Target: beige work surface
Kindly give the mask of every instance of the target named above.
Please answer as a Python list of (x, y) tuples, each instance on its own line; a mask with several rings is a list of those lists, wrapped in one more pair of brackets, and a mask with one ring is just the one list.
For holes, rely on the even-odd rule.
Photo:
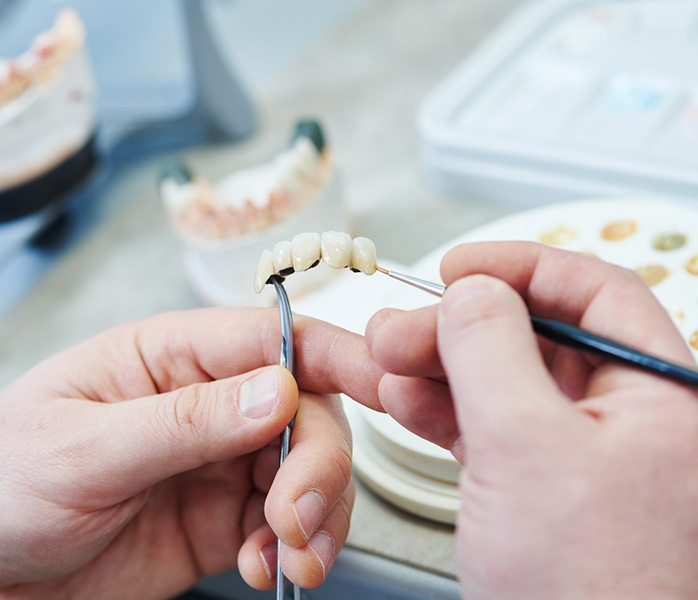
[[(235, 146), (201, 147), (186, 152), (187, 161), (206, 176), (218, 177), (240, 166), (267, 159), (284, 143), (295, 117), (314, 114), (324, 121), (344, 176), (347, 204), (357, 231), (375, 240), (383, 257), (409, 264), (456, 235), (511, 211), (504, 207), (445, 197), (428, 189), (421, 176), (415, 120), (417, 107), (427, 92), (449, 72), (518, 2), (510, 0), (374, 0), (316, 45), (256, 99), (260, 117), (260, 129), (253, 139)], [(3, 385), (46, 356), (117, 323), (164, 311), (201, 305), (185, 278), (176, 240), (169, 230), (155, 192), (155, 177), (166, 156), (134, 166), (110, 187), (101, 209), (100, 224), (58, 262), (15, 311), (0, 323), (0, 385)], [(391, 507), (360, 486), (349, 542), (352, 546), (447, 576), (454, 574), (453, 530), (415, 518)]]

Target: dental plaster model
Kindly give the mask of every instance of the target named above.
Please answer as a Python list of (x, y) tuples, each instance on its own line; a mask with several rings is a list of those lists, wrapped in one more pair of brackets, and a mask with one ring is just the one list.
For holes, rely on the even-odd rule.
[(190, 238), (208, 240), (234, 239), (249, 233), (263, 230), (283, 220), (294, 212), (311, 204), (326, 185), (332, 172), (332, 161), (321, 126), (316, 121), (304, 120), (296, 124), (290, 146), (269, 163), (236, 172), (220, 185), (215, 186), (190, 172), (185, 166), (180, 165), (162, 175), (160, 185), (160, 194), (177, 228)]
[(71, 9), (66, 9), (60, 12), (53, 27), (37, 36), (32, 43), (31, 48), (15, 59), (0, 59), (0, 104), (12, 101), (34, 85), (45, 83), (58, 75), (63, 67), (82, 46), (84, 42), (85, 34), (84, 28), (77, 14)]
[(71, 9), (60, 10), (53, 27), (37, 35), (26, 52), (12, 58), (0, 58), (0, 192), (19, 186), (55, 168), (81, 150), (94, 135), (96, 128), (94, 105), (94, 84), (85, 45), (85, 30), (77, 13)]

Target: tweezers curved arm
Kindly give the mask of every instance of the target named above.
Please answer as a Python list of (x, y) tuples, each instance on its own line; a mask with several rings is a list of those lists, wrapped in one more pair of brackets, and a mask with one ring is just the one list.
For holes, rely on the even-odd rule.
[(280, 364), (285, 367), (293, 374), (295, 369), (293, 335), (293, 318), (289, 299), (283, 284), (283, 278), (274, 275), (271, 280), (277, 294), (279, 305), (280, 320), (282, 341), (281, 345)]
[[(283, 284), (283, 278), (274, 275), (271, 280), (278, 297), (281, 332), (281, 341), (280, 364), (288, 369), (295, 376), (295, 365), (293, 327), (293, 318), (289, 299)], [(301, 591), (299, 587), (287, 580), (282, 571), (281, 558), (281, 540), (277, 541), (277, 583), (276, 596), (277, 600), (301, 600)], [(282, 465), (290, 450), (290, 441), (294, 422), (293, 418), (282, 434), (279, 465)]]

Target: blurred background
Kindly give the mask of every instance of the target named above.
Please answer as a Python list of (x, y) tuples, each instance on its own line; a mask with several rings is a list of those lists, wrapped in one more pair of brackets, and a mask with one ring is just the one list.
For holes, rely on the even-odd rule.
[[(539, 205), (592, 199), (596, 218), (618, 219), (616, 240), (559, 227), (532, 239), (606, 256), (594, 244), (619, 241), (635, 232), (632, 209), (621, 215), (608, 201), (653, 199), (656, 212), (671, 204), (694, 215), (698, 183), (698, 4), (693, 0), (265, 0), (198, 0), (118, 1), (0, 0), (0, 387), (41, 359), (115, 324), (161, 312), (215, 304), (233, 306), (270, 303), (274, 299), (251, 291), (260, 250), (302, 231), (343, 230), (374, 239), (380, 259), (411, 266), (442, 245), (486, 223)], [(361, 489), (349, 546), (320, 598), (366, 597), (395, 598), (456, 597), (450, 527), (401, 512)], [(697, 298), (698, 248), (675, 217), (654, 234), (665, 236), (652, 252), (674, 251), (682, 288)], [(302, 302), (334, 282), (335, 276), (318, 270), (289, 284), (293, 299)], [(615, 246), (608, 258), (636, 269), (637, 246)], [(224, 585), (231, 597), (256, 598), (231, 575)], [(223, 593), (213, 582), (205, 593)]]
[[(40, 358), (115, 323), (169, 309), (185, 308), (211, 302), (192, 286), (182, 259), (181, 242), (170, 227), (156, 187), (161, 171), (183, 156), (194, 170), (214, 182), (240, 169), (270, 160), (286, 146), (296, 119), (309, 116), (323, 123), (342, 182), (342, 199), (354, 230), (377, 241), (382, 255), (408, 263), (465, 229), (507, 209), (478, 207), (471, 216), (463, 204), (432, 192), (421, 179), (415, 112), (425, 96), (517, 2), (502, 0), (478, 3), (438, 2), (426, 12), (420, 2), (257, 2), (235, 1), (132, 3), (4, 1), (0, 4), (0, 55), (13, 58), (30, 49), (33, 37), (51, 27), (61, 9), (73, 6), (84, 24), (86, 49), (94, 84), (95, 167), (57, 194), (72, 207), (65, 217), (25, 215), (0, 224), (0, 340), (13, 339), (13, 345), (0, 341), (0, 379), (4, 383)], [(17, 126), (8, 120), (0, 131), (0, 165), (18, 171), (16, 140), (21, 140), (29, 155), (43, 144), (45, 126), (37, 134), (27, 122), (49, 109), (30, 106)], [(417, 217), (430, 235), (404, 236)], [(51, 204), (55, 190), (50, 186), (29, 194)], [(13, 203), (13, 186), (0, 198), (5, 204), (28, 203), (21, 197)], [(43, 324), (25, 326), (40, 314)], [(49, 220), (50, 230), (36, 236)]]

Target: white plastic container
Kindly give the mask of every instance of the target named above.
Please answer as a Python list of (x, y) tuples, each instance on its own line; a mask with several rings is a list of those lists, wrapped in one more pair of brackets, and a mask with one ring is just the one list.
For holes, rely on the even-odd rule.
[(527, 205), (585, 197), (651, 193), (695, 200), (698, 196), (698, 2), (692, 0), (542, 0), (529, 3), (509, 20), (427, 97), (418, 116), (423, 164), (429, 181), (440, 189), (461, 195)]

